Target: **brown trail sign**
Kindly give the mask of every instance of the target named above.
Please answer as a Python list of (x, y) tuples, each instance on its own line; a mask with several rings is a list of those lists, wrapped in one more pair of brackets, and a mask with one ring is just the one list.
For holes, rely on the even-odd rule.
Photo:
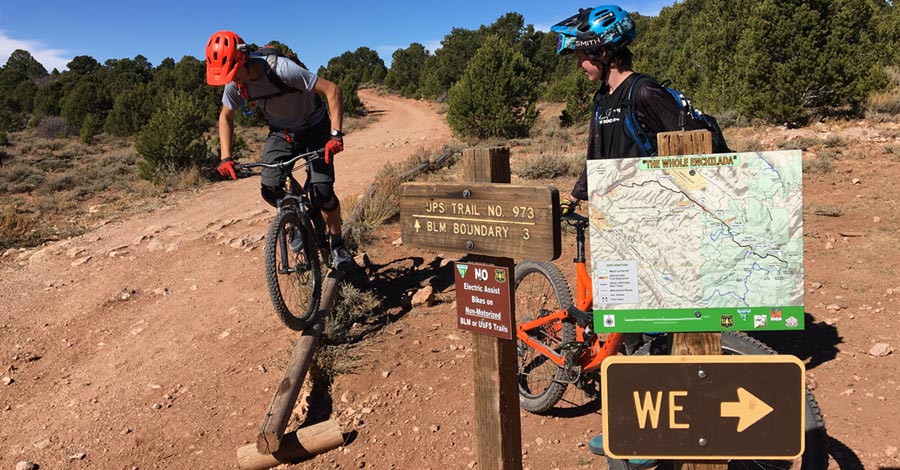
[(425, 248), (444, 249), (465, 253), (546, 260), (557, 259), (561, 253), (559, 215), (559, 198), (557, 189), (549, 186), (540, 187), (519, 185), (482, 183), (476, 184), (470, 183), (407, 183), (400, 186), (401, 201), (400, 205), (402, 238), (405, 243)]
[[(558, 191), (553, 187), (510, 186), (509, 150), (504, 148), (466, 150), (463, 155), (464, 184), (408, 183), (401, 186), (401, 222), (403, 243), (430, 249), (450, 250), (469, 254), (464, 262), (456, 263), (457, 290), (457, 306), (463, 308), (457, 319), (458, 327), (478, 333), (473, 336), (474, 352), (475, 423), (477, 439), (477, 460), (479, 469), (521, 470), (522, 466), (521, 430), (518, 387), (517, 342), (514, 338), (515, 308), (513, 289), (514, 256), (551, 260), (557, 258), (561, 251), (559, 223)], [(464, 275), (460, 270), (464, 267), (473, 271)]]

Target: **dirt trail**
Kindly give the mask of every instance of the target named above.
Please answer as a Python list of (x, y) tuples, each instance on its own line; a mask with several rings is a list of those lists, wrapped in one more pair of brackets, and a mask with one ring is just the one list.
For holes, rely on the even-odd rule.
[[(213, 184), (165, 209), (101, 227), (82, 236), (20, 254), (17, 263), (4, 263), (0, 283), (0, 376), (13, 379), (11, 385), (0, 384), (0, 468), (11, 468), (21, 460), (31, 460), (46, 468), (235, 468), (235, 448), (254, 437), (295, 335), (279, 324), (269, 304), (262, 272), (263, 235), (273, 212), (259, 199), (256, 179)], [(427, 103), (382, 96), (364, 89), (360, 96), (379, 121), (346, 137), (347, 150), (336, 158), (339, 194), (346, 198), (365, 191), (380, 167), (450, 140), (445, 122)]]

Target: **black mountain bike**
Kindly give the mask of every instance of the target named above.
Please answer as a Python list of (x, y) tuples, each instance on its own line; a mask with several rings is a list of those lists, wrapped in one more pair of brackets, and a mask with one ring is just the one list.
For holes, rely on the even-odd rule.
[(309, 162), (325, 157), (324, 149), (296, 155), (287, 160), (275, 164), (254, 163), (234, 165), (240, 177), (260, 175), (254, 168), (270, 168), (285, 171), (293, 167), (292, 172), (301, 167), (306, 168), (307, 178), (302, 187), (289, 171), (284, 181), (285, 196), (276, 203), (278, 211), (270, 226), (266, 237), (265, 258), (266, 279), (271, 301), (280, 320), (290, 329), (300, 331), (310, 324), (318, 309), (323, 283), (322, 266), (331, 266), (331, 256), (324, 218), (311, 202)]

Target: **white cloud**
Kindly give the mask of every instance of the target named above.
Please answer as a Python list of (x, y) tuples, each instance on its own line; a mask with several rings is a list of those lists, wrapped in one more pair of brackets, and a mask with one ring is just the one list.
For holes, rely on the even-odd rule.
[(433, 40), (422, 43), (426, 50), (430, 52), (432, 54), (434, 54), (436, 50), (442, 47), (441, 44), (442, 39), (437, 39), (439, 40)]
[(55, 68), (61, 71), (66, 70), (66, 64), (70, 62), (72, 58), (67, 51), (59, 49), (50, 48), (38, 41), (14, 39), (8, 36), (4, 31), (0, 31), (0, 65), (5, 65), (11, 53), (18, 49), (27, 51), (50, 72)]

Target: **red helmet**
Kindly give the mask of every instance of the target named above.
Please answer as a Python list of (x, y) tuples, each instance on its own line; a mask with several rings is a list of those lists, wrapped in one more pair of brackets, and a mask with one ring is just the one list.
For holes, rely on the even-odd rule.
[(234, 75), (238, 68), (243, 65), (246, 59), (246, 54), (243, 49), (245, 44), (242, 38), (233, 32), (224, 30), (215, 33), (211, 36), (206, 47), (206, 77), (208, 84), (215, 86), (225, 85), (232, 81)]

